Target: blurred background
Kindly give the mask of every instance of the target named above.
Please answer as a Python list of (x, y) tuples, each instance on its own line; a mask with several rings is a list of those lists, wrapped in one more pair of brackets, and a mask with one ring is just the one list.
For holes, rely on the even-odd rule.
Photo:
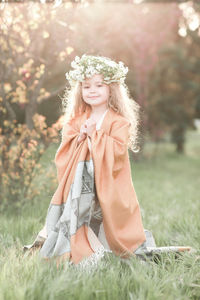
[(43, 172), (49, 176), (55, 190), (56, 183), (55, 168), (48, 172), (40, 163), (41, 157), (45, 160), (44, 153), (50, 152), (50, 157), (46, 164), (52, 164), (56, 148), (60, 141), (60, 132), (63, 112), (61, 99), (67, 84), (65, 74), (70, 68), (70, 63), (76, 55), (89, 54), (108, 56), (117, 61), (122, 61), (130, 68), (126, 81), (132, 96), (141, 105), (141, 117), (139, 142), (141, 149), (138, 153), (130, 153), (131, 162), (156, 159), (161, 153), (164, 157), (170, 153), (176, 153), (182, 155), (183, 159), (188, 156), (198, 157), (200, 153), (200, 71), (200, 4), (196, 1), (149, 1), (135, 0), (105, 1), (101, 0), (79, 1), (42, 1), (32, 1), (0, 2), (0, 140), (1, 146), (0, 159), (0, 186), (1, 190), (0, 201), (5, 204), (10, 200), (17, 203), (21, 199), (34, 199), (41, 192), (40, 188), (45, 187), (43, 182), (39, 188), (38, 184), (34, 187), (33, 178)]

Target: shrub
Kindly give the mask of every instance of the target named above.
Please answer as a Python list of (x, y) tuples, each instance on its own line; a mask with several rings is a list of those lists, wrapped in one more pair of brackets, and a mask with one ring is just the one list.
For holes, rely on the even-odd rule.
[(47, 127), (44, 116), (37, 114), (33, 116), (34, 127), (31, 131), (25, 124), (16, 124), (16, 120), (12, 121), (5, 120), (3, 128), (0, 128), (0, 143), (2, 146), (0, 150), (0, 171), (1, 175), (0, 180), (0, 198), (1, 210), (11, 203), (16, 204), (28, 197), (29, 201), (41, 192), (34, 185), (33, 180), (36, 174), (39, 175), (45, 172), (41, 167), (39, 162), (41, 157), (50, 144), (59, 142), (60, 138), (59, 131), (62, 127), (62, 117), (55, 123), (51, 127)]

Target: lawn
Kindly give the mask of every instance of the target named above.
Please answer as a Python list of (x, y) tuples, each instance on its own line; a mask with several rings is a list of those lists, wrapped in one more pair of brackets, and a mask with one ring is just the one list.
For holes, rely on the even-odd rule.
[[(166, 254), (161, 256), (160, 261), (155, 262), (150, 260), (144, 262), (136, 258), (125, 260), (110, 254), (104, 257), (97, 267), (83, 269), (79, 266), (68, 266), (58, 269), (53, 261), (49, 263), (41, 261), (37, 256), (28, 256), (22, 252), (22, 246), (32, 242), (43, 225), (51, 196), (56, 186), (48, 185), (45, 177), (38, 179), (38, 189), (42, 184), (47, 187), (33, 203), (24, 203), (20, 210), (9, 209), (0, 215), (0, 300), (34, 300), (79, 299), (83, 300), (104, 299), (110, 300), (139, 299), (200, 299), (200, 217), (200, 178), (199, 174), (200, 166), (200, 132), (189, 131), (187, 135), (186, 153), (181, 155), (174, 152), (174, 146), (164, 141), (157, 146), (151, 142), (146, 145), (144, 153), (145, 158), (138, 162), (132, 162), (132, 173), (134, 186), (140, 203), (144, 227), (152, 231), (156, 242), (157, 246), (177, 245), (192, 246), (197, 252), (184, 254), (177, 257), (173, 254)], [(41, 162), (44, 168), (48, 171), (55, 168), (52, 161), (57, 147), (53, 145), (44, 155)]]

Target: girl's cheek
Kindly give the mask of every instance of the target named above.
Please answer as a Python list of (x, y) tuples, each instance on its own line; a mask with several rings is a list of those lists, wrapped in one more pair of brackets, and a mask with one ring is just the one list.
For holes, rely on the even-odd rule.
[(83, 90), (82, 93), (83, 98), (86, 94), (87, 96), (87, 90)]

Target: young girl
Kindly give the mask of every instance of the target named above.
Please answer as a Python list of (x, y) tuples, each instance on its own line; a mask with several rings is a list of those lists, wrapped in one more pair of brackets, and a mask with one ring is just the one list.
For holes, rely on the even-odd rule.
[(65, 118), (65, 123), (62, 130), (62, 140), (55, 156), (55, 161), (57, 172), (58, 186), (52, 198), (47, 214), (45, 225), (38, 235), (34, 243), (26, 248), (42, 245), (40, 252), (41, 257), (48, 259), (55, 256), (58, 262), (68, 260), (76, 264), (100, 250), (111, 251), (115, 254), (124, 258), (134, 255), (139, 247), (145, 243), (146, 238), (141, 218), (139, 205), (132, 181), (128, 149), (136, 150), (136, 143), (139, 105), (130, 98), (128, 90), (124, 82), (128, 69), (122, 62), (116, 63), (108, 58), (99, 56), (84, 55), (80, 58), (76, 56), (72, 64), (73, 69), (66, 76), (72, 88), (65, 93), (64, 104), (66, 109)]

